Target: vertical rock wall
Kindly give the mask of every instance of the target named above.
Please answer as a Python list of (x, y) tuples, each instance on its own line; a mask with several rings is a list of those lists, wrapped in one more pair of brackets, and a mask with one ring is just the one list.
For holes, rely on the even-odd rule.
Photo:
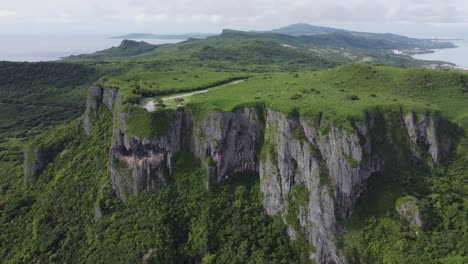
[[(437, 115), (377, 111), (367, 114), (366, 121), (353, 123), (351, 128), (341, 128), (325, 120), (313, 123), (304, 118), (288, 116), (270, 109), (261, 109), (257, 107), (245, 107), (232, 112), (209, 112), (200, 120), (196, 120), (190, 110), (178, 109), (172, 119), (168, 133), (147, 138), (141, 138), (128, 135), (125, 122), (125, 113), (120, 113), (120, 98), (117, 90), (94, 88), (88, 97), (87, 110), (84, 121), (87, 132), (92, 124), (93, 112), (102, 104), (114, 111), (114, 133), (112, 146), (110, 150), (110, 179), (118, 197), (124, 200), (129, 196), (146, 191), (155, 191), (165, 186), (171, 178), (174, 158), (183, 148), (190, 150), (200, 165), (205, 167), (209, 176), (207, 186), (220, 183), (238, 173), (258, 173), (261, 180), (261, 190), (264, 195), (264, 206), (268, 214), (280, 216), (289, 227), (289, 235), (296, 240), (301, 233), (310, 244), (315, 246), (315, 252), (311, 252), (310, 257), (318, 263), (345, 263), (334, 241), (340, 221), (351, 214), (359, 197), (366, 189), (367, 180), (375, 173), (394, 166), (404, 167), (428, 162), (424, 157), (430, 155), (430, 163), (437, 164), (445, 161), (455, 144), (453, 139), (440, 134), (440, 119)], [(295, 199), (293, 190), (303, 187), (307, 190), (306, 203), (300, 205), (297, 211), (290, 211)], [(292, 213), (299, 226), (288, 222)]]

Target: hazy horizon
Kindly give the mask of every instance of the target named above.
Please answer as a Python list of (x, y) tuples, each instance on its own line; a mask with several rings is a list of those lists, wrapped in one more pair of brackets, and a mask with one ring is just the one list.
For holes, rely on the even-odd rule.
[(91, 0), (71, 1), (48, 0), (40, 1), (17, 0), (3, 3), (0, 9), (0, 35), (49, 35), (53, 36), (80, 35), (93, 35), (110, 36), (138, 32), (166, 34), (177, 34), (193, 32), (219, 33), (224, 28), (243, 30), (267, 30), (297, 23), (306, 23), (322, 26), (336, 27), (350, 30), (387, 33), (394, 33), (415, 36), (421, 31), (438, 35), (444, 34), (448, 37), (454, 37), (468, 31), (468, 3), (461, 0), (440, 1), (436, 0), (396, 0), (356, 0), (336, 1), (318, 0), (312, 1), (300, 0), (291, 2), (283, 0), (225, 1), (203, 0), (196, 1), (176, 0), (170, 2), (142, 0), (104, 0), (97, 3)]
[[(162, 1), (136, 0), (105, 0), (97, 2), (89, 0), (72, 0), (68, 1), (50, 0), (38, 1), (18, 0), (2, 3), (0, 10), (0, 39), (3, 43), (3, 49), (0, 53), (0, 60), (23, 60), (32, 61), (57, 59), (64, 56), (92, 52), (118, 45), (120, 40), (106, 40), (105, 38), (133, 33), (172, 34), (197, 33), (220, 33), (223, 29), (248, 30), (270, 30), (298, 23), (302, 23), (357, 31), (379, 33), (393, 33), (418, 38), (468, 38), (468, 3), (461, 0), (438, 1), (434, 0), (396, 0), (351, 0), (339, 1), (317, 0), (313, 1), (299, 0), (293, 2), (284, 0), (224, 1), (205, 0), (193, 1), (186, 0)], [(155, 44), (174, 41), (145, 40)]]

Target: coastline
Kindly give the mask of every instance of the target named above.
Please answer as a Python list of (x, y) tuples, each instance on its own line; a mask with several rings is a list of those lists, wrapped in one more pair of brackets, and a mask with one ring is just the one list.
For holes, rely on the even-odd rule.
[[(411, 57), (418, 60), (429, 61), (435, 62), (433, 61), (447, 62), (447, 64), (444, 64), (437, 68), (459, 70), (464, 71), (468, 71), (468, 39), (459, 40), (452, 40), (456, 46), (455, 48), (450, 48), (432, 49), (430, 53), (426, 53), (410, 54)], [(431, 68), (434, 68), (434, 65), (427, 65)]]

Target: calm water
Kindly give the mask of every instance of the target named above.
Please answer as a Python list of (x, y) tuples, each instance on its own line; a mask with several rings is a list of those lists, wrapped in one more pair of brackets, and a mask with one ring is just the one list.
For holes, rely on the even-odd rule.
[(414, 58), (424, 60), (430, 60), (445, 61), (454, 63), (463, 68), (468, 68), (468, 40), (464, 39), (466, 40), (460, 41), (451, 41), (459, 47), (457, 48), (445, 49), (435, 50), (435, 53), (416, 55), (413, 56)]
[[(71, 55), (75, 55), (89, 53), (119, 45), (122, 40), (116, 39), (108, 39), (104, 36), (86, 36), (64, 37), (46, 37), (42, 36), (38, 37), (22, 36), (0, 36), (0, 61), (49, 61), (56, 60)], [(172, 43), (183, 41), (181, 40), (144, 39), (143, 41), (153, 44)]]

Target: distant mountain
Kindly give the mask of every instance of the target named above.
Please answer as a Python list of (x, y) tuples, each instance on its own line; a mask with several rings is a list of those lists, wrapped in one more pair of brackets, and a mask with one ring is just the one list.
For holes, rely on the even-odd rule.
[(273, 33), (274, 33), (290, 35), (292, 36), (311, 35), (340, 32), (345, 32), (346, 30), (327, 27), (317, 26), (304, 23), (296, 23), (298, 24), (294, 24), (280, 28), (269, 31)]
[(112, 38), (109, 39), (163, 39), (187, 39), (192, 38), (201, 39), (217, 34), (209, 33), (197, 33), (175, 34), (168, 34), (166, 35), (162, 34), (140, 33), (131, 33), (126, 35), (110, 37)]
[(154, 50), (158, 46), (147, 43), (143, 41), (138, 42), (138, 41), (124, 39), (119, 46), (107, 49), (90, 54), (73, 56), (67, 57), (70, 59), (77, 59), (87, 57), (85, 58), (97, 59), (99, 60), (104, 58), (108, 59), (109, 58), (114, 58), (129, 57), (139, 55)]
[[(428, 49), (451, 48), (456, 47), (454, 44), (449, 42), (435, 41), (427, 39), (420, 39), (410, 38), (405, 36), (387, 33), (372, 33), (352, 31), (341, 29), (317, 26), (303, 23), (299, 23), (265, 32), (289, 35), (298, 37), (301, 36), (315, 36), (321, 44), (328, 44), (332, 43), (342, 45), (342, 47), (351, 46), (361, 48), (386, 49), (420, 49), (424, 50)], [(366, 43), (356, 43), (356, 41), (362, 41)]]
[[(254, 62), (259, 65), (271, 63), (286, 65), (312, 65), (318, 68), (325, 68), (340, 64), (351, 62), (380, 63), (413, 66), (424, 65), (429, 62), (420, 62), (404, 55), (415, 53), (427, 52), (433, 49), (454, 47), (453, 43), (435, 41), (424, 39), (416, 39), (393, 34), (385, 34), (358, 32), (301, 24), (297, 24), (266, 32), (252, 31), (241, 31), (226, 29), (220, 34), (203, 38), (189, 38), (179, 43), (155, 45), (125, 39), (120, 46), (89, 54), (68, 57), (64, 60), (116, 60), (120, 59), (133, 60), (141, 60), (152, 58), (162, 60), (194, 61), (194, 57), (204, 63), (208, 61), (227, 63), (238, 63), (245, 61)], [(131, 36), (141, 38), (143, 33)]]

